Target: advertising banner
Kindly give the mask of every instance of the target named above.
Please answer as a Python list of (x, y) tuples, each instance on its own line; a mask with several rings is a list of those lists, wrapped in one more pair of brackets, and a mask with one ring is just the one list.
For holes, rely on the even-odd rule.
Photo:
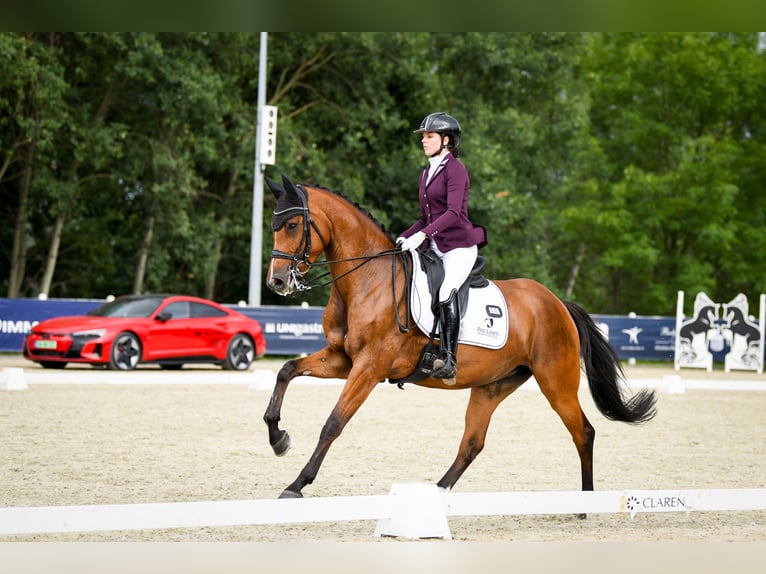
[(322, 325), (323, 307), (295, 307), (279, 306), (237, 307), (231, 306), (236, 310), (260, 322), (267, 340), (267, 355), (294, 355), (309, 354), (319, 350), (326, 346)]
[[(324, 309), (320, 307), (298, 307), (276, 306), (246, 307), (228, 306), (260, 322), (264, 332), (267, 344), (267, 355), (298, 355), (319, 350), (325, 346), (325, 341), (322, 328), (322, 316)], [(58, 300), (14, 299), (0, 298), (0, 352), (21, 352), (24, 337), (34, 325), (46, 319), (61, 316), (83, 315), (106, 301), (100, 300)]]
[(84, 315), (106, 301), (100, 300), (65, 300), (61, 299), (49, 300), (6, 298), (0, 298), (0, 352), (21, 352), (24, 338), (34, 325), (46, 319), (63, 316)]
[(675, 349), (675, 321), (674, 317), (652, 316), (633, 316), (593, 315), (594, 320), (606, 335), (622, 360), (633, 358), (641, 360), (673, 361)]
[[(311, 353), (321, 349), (326, 345), (322, 327), (323, 307), (276, 306), (242, 307), (230, 305), (235, 309), (259, 321), (263, 328), (267, 343), (267, 355), (298, 355)], [(673, 361), (675, 340), (675, 321), (674, 317), (640, 316), (593, 315), (594, 319), (600, 326), (622, 359), (631, 358), (664, 361)], [(0, 298), (0, 351), (20, 352), (25, 334), (38, 322), (48, 318), (67, 315), (83, 315), (105, 301), (99, 300), (63, 300), (11, 299)]]

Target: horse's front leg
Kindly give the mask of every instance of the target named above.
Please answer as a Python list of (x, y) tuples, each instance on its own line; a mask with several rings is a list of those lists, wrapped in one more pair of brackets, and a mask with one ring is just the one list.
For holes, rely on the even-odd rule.
[(279, 422), (281, 418), (281, 410), (285, 394), (289, 383), (297, 376), (308, 375), (323, 378), (347, 378), (352, 363), (346, 354), (332, 350), (328, 347), (306, 357), (287, 361), (279, 371), (273, 392), (263, 418), (268, 428), (270, 445), (277, 456), (282, 456), (287, 452), (290, 446), (290, 438), (287, 432), (279, 428)]
[(378, 383), (378, 379), (368, 374), (361, 374), (355, 367), (349, 377), (333, 410), (322, 428), (317, 445), (309, 460), (297, 477), (281, 494), (279, 498), (302, 498), (302, 489), (314, 480), (332, 443), (337, 439), (348, 422), (367, 398)]

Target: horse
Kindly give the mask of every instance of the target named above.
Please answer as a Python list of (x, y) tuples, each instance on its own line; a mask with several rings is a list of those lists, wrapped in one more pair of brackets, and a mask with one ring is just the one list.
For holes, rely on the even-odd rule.
[[(278, 497), (301, 498), (305, 487), (313, 482), (332, 443), (379, 383), (402, 380), (412, 373), (429, 338), (419, 330), (407, 327), (406, 268), (403, 258), (411, 256), (395, 247), (394, 239), (370, 213), (338, 192), (317, 186), (296, 184), (283, 175), (281, 186), (267, 178), (267, 185), (278, 201), (271, 222), (274, 243), (266, 281), (271, 291), (284, 296), (312, 288), (305, 275), (318, 265), (329, 267), (330, 296), (321, 319), (327, 346), (307, 356), (288, 360), (280, 369), (263, 419), (268, 428), (270, 445), (277, 456), (285, 455), (290, 445), (290, 435), (279, 427), (281, 407), (290, 381), (298, 376), (346, 379), (336, 403), (323, 426), (315, 450), (294, 481)], [(624, 374), (616, 352), (583, 307), (561, 300), (543, 285), (526, 277), (495, 281), (507, 302), (511, 316), (507, 341), (500, 350), (462, 344), (457, 349), (458, 372), (454, 383), (427, 376), (415, 384), (434, 389), (470, 389), (463, 434), (455, 460), (436, 486), (450, 491), (483, 448), (490, 420), (497, 406), (533, 375), (543, 394), (570, 433), (580, 459), (582, 491), (593, 490), (593, 450), (595, 431), (583, 412), (578, 397), (582, 358), (594, 404), (607, 419), (633, 424), (648, 422), (656, 413), (654, 392), (644, 389), (628, 398), (624, 388)]]

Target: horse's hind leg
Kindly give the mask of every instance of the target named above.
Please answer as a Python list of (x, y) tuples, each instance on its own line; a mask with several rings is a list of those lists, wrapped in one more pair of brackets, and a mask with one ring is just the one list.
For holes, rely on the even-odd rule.
[(456, 483), (468, 467), (484, 447), (487, 430), (492, 416), (497, 407), (501, 402), (521, 385), (524, 380), (511, 382), (498, 382), (480, 387), (472, 387), (466, 411), (464, 433), (460, 443), (456, 459), (446, 473), (436, 485), (442, 488), (451, 489)]
[(585, 415), (579, 402), (578, 393), (580, 374), (579, 361), (572, 367), (555, 371), (547, 369), (545, 373), (534, 372), (536, 379), (544, 395), (553, 409), (558, 414), (571, 436), (577, 450), (580, 459), (581, 469), (582, 491), (593, 491), (593, 448), (595, 436), (595, 430)]
[(278, 457), (286, 453), (290, 445), (290, 438), (287, 432), (279, 428), (282, 404), (289, 383), (297, 376), (308, 375), (323, 378), (346, 378), (351, 368), (351, 361), (345, 354), (334, 351), (329, 348), (325, 348), (306, 357), (287, 361), (278, 373), (276, 383), (270, 400), (263, 418), (268, 428), (270, 445)]

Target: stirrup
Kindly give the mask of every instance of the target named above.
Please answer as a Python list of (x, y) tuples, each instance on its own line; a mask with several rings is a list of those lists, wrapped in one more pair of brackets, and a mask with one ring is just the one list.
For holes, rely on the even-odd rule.
[(456, 363), (455, 358), (450, 356), (450, 353), (445, 353), (446, 357), (440, 356), (435, 359), (433, 365), (433, 369), (430, 376), (437, 379), (442, 379), (445, 385), (452, 385), (456, 384)]

